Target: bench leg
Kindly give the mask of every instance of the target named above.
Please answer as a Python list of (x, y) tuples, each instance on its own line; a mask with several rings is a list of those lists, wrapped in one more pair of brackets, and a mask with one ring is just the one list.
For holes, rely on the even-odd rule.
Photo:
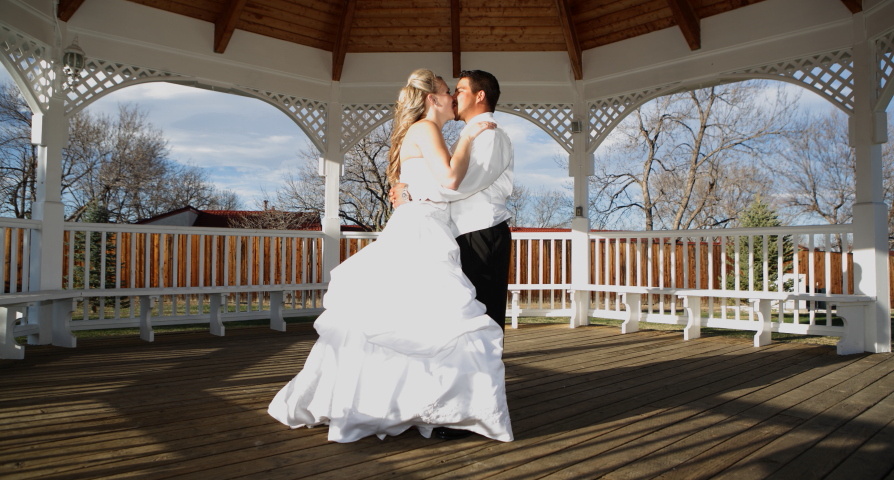
[(74, 311), (74, 299), (67, 298), (52, 301), (52, 315), (53, 323), (52, 344), (58, 346), (70, 348), (76, 347), (77, 339), (73, 334), (71, 330), (71, 318)]
[(18, 360), (24, 358), (24, 346), (17, 343), (15, 338), (14, 330), (18, 312), (17, 308), (4, 307), (0, 307), (0, 359), (14, 359)]
[(639, 329), (639, 324), (642, 313), (642, 295), (639, 293), (621, 293), (621, 299), (625, 306), (627, 314), (626, 320), (622, 323), (621, 328), (622, 334), (637, 332)]
[(765, 299), (751, 299), (753, 306), (753, 310), (757, 317), (758, 322), (757, 329), (754, 339), (754, 346), (759, 347), (767, 345), (771, 343), (771, 323), (772, 319), (770, 310), (771, 306), (771, 300)]
[(698, 296), (684, 296), (683, 301), (684, 307), (687, 313), (687, 324), (684, 329), (684, 341), (694, 339), (700, 338), (701, 332), (701, 317), (702, 297)]
[(836, 345), (838, 355), (846, 355), (862, 353), (866, 351), (865, 328), (865, 319), (873, 313), (872, 303), (857, 302), (859, 303), (838, 304), (837, 309), (837, 314), (844, 320), (844, 334)]
[(210, 307), (210, 331), (213, 335), (220, 336), (224, 336), (225, 332), (225, 327), (224, 327), (221, 315), (221, 310), (222, 300), (226, 294), (211, 294), (209, 299)]
[(518, 326), (518, 318), (520, 311), (519, 306), (520, 294), (520, 290), (514, 290), (512, 291), (510, 311), (511, 317), (511, 327), (517, 330)]
[(589, 304), (589, 292), (585, 291), (567, 290), (571, 298), (571, 307), (570, 328), (575, 328), (579, 326), (585, 326), (589, 324), (588, 316)]
[(277, 331), (286, 332), (286, 324), (283, 317), (283, 303), (284, 291), (270, 291), (270, 328)]
[(158, 297), (144, 295), (139, 297), (140, 301), (140, 338), (145, 341), (152, 342), (154, 341), (154, 332), (152, 326), (152, 319), (151, 310)]

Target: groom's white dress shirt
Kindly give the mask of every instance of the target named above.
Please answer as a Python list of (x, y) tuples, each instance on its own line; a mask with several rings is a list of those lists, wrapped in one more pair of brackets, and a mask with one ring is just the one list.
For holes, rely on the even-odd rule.
[[(514, 176), (513, 172), (514, 164), (513, 149), (508, 135), (499, 126), (495, 129), (483, 131), (473, 140), (468, 170), (457, 191), (441, 187), (441, 193), (446, 201), (450, 201), (451, 217), (458, 231), (457, 235), (492, 227), (512, 217), (506, 205), (508, 198), (512, 192)], [(478, 128), (477, 123), (486, 121), (494, 122), (493, 113), (487, 112), (478, 115), (468, 121), (461, 135), (468, 134), (470, 130)]]

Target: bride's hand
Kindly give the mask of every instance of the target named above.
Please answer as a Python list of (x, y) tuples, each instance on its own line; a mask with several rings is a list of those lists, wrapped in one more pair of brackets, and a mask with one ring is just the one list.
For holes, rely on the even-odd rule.
[(482, 122), (478, 122), (477, 125), (478, 128), (469, 135), (470, 140), (474, 140), (479, 134), (487, 130), (495, 129), (497, 126), (496, 122), (484, 121)]

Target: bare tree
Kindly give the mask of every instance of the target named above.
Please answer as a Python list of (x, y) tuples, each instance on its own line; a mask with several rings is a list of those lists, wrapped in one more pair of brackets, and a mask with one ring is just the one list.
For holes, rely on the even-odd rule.
[[(192, 166), (178, 164), (169, 159), (169, 149), (162, 133), (148, 122), (146, 113), (137, 106), (121, 105), (117, 119), (81, 112), (69, 118), (69, 142), (62, 152), (61, 192), (68, 220), (80, 220), (89, 208), (101, 208), (108, 212), (109, 221), (118, 223), (135, 221), (188, 205), (198, 208), (234, 208), (238, 206), (238, 197), (232, 192), (219, 190), (209, 183), (202, 169)], [(8, 83), (0, 87), (0, 212), (22, 218), (30, 217), (32, 204), (35, 199), (37, 152), (31, 144), (31, 112), (15, 85)]]
[[(768, 152), (773, 140), (786, 132), (786, 121), (796, 103), (782, 88), (772, 89), (767, 82), (751, 81), (712, 87), (670, 95), (655, 100), (635, 110), (618, 126), (616, 139), (597, 159), (597, 173), (590, 178), (592, 203), (599, 214), (615, 217), (636, 213), (642, 217), (646, 231), (656, 228), (677, 229), (698, 228), (725, 225), (750, 202), (752, 193), (741, 187), (746, 184), (758, 184), (764, 181), (759, 170), (743, 167)], [(736, 198), (743, 203), (730, 206), (729, 198)]]
[(31, 218), (31, 205), (34, 200), (36, 157), (35, 148), (30, 144), (31, 124), (31, 113), (15, 85), (11, 83), (0, 85), (0, 197), (0, 213), (9, 214), (18, 218)]
[(573, 207), (571, 199), (561, 191), (542, 187), (531, 189), (519, 184), (514, 184), (512, 194), (509, 199), (507, 206), (512, 214), (511, 225), (517, 227), (550, 228), (569, 228), (573, 212)]
[(238, 206), (238, 199), (234, 192), (220, 191), (209, 182), (204, 171), (195, 166), (178, 164), (169, 158), (170, 150), (161, 130), (149, 123), (146, 112), (134, 105), (120, 105), (117, 119), (81, 113), (72, 119), (70, 144), (65, 150), (65, 155), (72, 160), (68, 163), (73, 166), (68, 176), (66, 201), (70, 220), (78, 220), (91, 204), (103, 205), (109, 212), (111, 221), (118, 223), (129, 223), (189, 205), (200, 209), (213, 208), (231, 209)]
[[(794, 218), (807, 221), (819, 219), (830, 224), (850, 223), (853, 219), (853, 208), (856, 197), (856, 158), (848, 140), (848, 118), (836, 109), (826, 114), (806, 114), (799, 118), (797, 127), (788, 138), (788, 142), (780, 151), (775, 164), (784, 164), (786, 168), (775, 168), (779, 190), (786, 193), (781, 196), (783, 205), (789, 210)], [(890, 207), (894, 201), (894, 146), (890, 140), (882, 146), (883, 187), (885, 201), (888, 205), (888, 221), (889, 243), (894, 248), (894, 212)], [(888, 121), (888, 139), (894, 138), (894, 127)]]

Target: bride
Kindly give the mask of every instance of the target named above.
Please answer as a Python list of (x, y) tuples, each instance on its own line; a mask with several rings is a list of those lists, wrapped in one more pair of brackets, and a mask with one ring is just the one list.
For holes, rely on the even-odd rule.
[(451, 158), (441, 132), (445, 123), (454, 118), (453, 99), (445, 82), (428, 69), (415, 70), (401, 91), (395, 109), (388, 172), (391, 183), (402, 182), (413, 186), (413, 200), (397, 208), (376, 241), (334, 269), (324, 301), (325, 312), (313, 324), (319, 336), (300, 372), (279, 391), (268, 407), (269, 414), (291, 428), (329, 424), (328, 440), (348, 443), (370, 435), (395, 436), (414, 426), (427, 439), (435, 428), (445, 427), (473, 432), (502, 442), (513, 439), (506, 400), (502, 329), (486, 315), (484, 306), (475, 299), (475, 289), (463, 273), (448, 204), (438, 195), (439, 185), (453, 190), (462, 182), (468, 166), (471, 143), (479, 133), (496, 125), (483, 121), (472, 134), (461, 137)]

